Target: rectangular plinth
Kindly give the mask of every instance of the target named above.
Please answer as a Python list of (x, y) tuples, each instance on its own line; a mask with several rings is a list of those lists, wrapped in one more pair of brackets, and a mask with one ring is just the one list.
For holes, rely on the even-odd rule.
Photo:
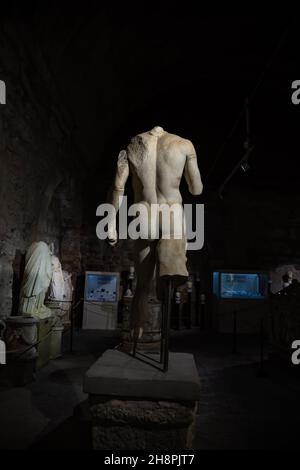
[(122, 352), (115, 350), (107, 350), (88, 371), (85, 376), (84, 383), (84, 391), (91, 395), (98, 395), (116, 397), (141, 398), (182, 401), (196, 401), (199, 399), (200, 387), (199, 379), (193, 356), (189, 354), (175, 353), (170, 353), (168, 372), (164, 373), (137, 359)]
[(170, 353), (169, 371), (165, 373), (154, 368), (138, 359), (116, 350), (108, 350), (87, 372), (84, 382), (84, 391), (89, 394), (89, 399), (93, 445), (94, 449), (127, 450), (137, 450), (141, 449), (162, 450), (191, 449), (193, 440), (195, 424), (196, 410), (200, 392), (200, 383), (193, 356), (188, 354)]

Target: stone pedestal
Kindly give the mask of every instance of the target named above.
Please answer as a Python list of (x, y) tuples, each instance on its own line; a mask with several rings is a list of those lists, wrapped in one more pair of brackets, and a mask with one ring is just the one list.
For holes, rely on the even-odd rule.
[(37, 369), (41, 368), (48, 364), (51, 358), (51, 337), (52, 333), (51, 332), (53, 324), (53, 317), (44, 318), (39, 320), (38, 327), (38, 347), (37, 345), (38, 354)]
[(46, 307), (51, 310), (52, 315), (60, 325), (67, 326), (69, 326), (70, 322), (70, 318), (72, 303), (71, 301), (62, 301), (62, 302), (55, 300), (47, 300), (45, 303)]
[(35, 376), (38, 353), (35, 345), (37, 341), (37, 329), (39, 322), (37, 319), (29, 316), (11, 316), (1, 322), (4, 327), (4, 331), (2, 332), (3, 338), (6, 344), (7, 362), (6, 366), (2, 367), (0, 372), (3, 379), (7, 380), (13, 384), (13, 386), (23, 386), (31, 381)]
[(62, 356), (62, 337), (64, 329), (64, 327), (62, 326), (54, 326), (52, 329), (51, 335), (50, 352), (50, 359), (56, 359)]
[(197, 402), (199, 398), (200, 390), (199, 379), (193, 356), (188, 354), (171, 353), (169, 371), (164, 373), (122, 352), (115, 350), (108, 350), (103, 355), (90, 369), (86, 374), (84, 381), (84, 391), (89, 394), (89, 399), (93, 441), (93, 449), (118, 450), (169, 450), (188, 449), (192, 448)]
[[(144, 326), (144, 330), (142, 338), (138, 342), (138, 350), (144, 353), (154, 353), (159, 352), (160, 348), (161, 330), (161, 321), (162, 303), (153, 300), (149, 300), (148, 305), (148, 316)], [(131, 308), (133, 297), (123, 297), (122, 302), (123, 302), (122, 311), (122, 335), (123, 349), (125, 352), (129, 352), (133, 349), (133, 344), (130, 332), (130, 322)]]
[[(37, 327), (39, 323), (39, 320), (33, 317), (29, 316), (11, 316), (2, 321), (5, 327), (3, 334), (3, 338), (6, 344), (7, 351), (23, 353), (23, 356), (31, 357), (36, 355), (36, 349), (34, 345), (37, 341)], [(30, 346), (34, 346), (31, 349)]]

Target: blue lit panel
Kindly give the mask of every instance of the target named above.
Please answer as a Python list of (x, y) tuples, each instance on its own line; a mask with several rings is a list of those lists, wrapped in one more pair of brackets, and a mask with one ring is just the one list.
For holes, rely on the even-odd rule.
[(236, 299), (234, 298), (243, 299), (261, 299), (265, 297), (265, 278), (258, 274), (247, 274), (225, 273), (221, 273), (221, 298), (226, 299)]
[(116, 303), (118, 300), (118, 277), (113, 274), (87, 274), (86, 276), (85, 301), (102, 302), (107, 302)]

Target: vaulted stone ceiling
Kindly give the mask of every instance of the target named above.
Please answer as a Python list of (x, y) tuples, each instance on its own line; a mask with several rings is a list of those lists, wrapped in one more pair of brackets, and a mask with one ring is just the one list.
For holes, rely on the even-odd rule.
[[(85, 4), (49, 2), (31, 2), (33, 8), (27, 12), (29, 22), (46, 58), (63, 103), (70, 110), (73, 121), (73, 137), (82, 152), (82, 167), (98, 175), (105, 187), (112, 175), (114, 159), (118, 151), (127, 144), (129, 138), (136, 133), (157, 125), (192, 139), (198, 151), (203, 176), (209, 185), (218, 186), (243, 154), (243, 142), (245, 138), (245, 124), (243, 118), (211, 175), (210, 170), (221, 146), (243, 105), (245, 97), (253, 90), (285, 31), (281, 46), (270, 65), (251, 107), (252, 129), (256, 144), (251, 172), (243, 177), (242, 183), (275, 186), (283, 175), (288, 185), (294, 174), (295, 151), (299, 147), (297, 110), (291, 106), (290, 83), (297, 78), (298, 55), (296, 50), (297, 28), (295, 23), (289, 23), (289, 15), (274, 7), (271, 16), (252, 11), (250, 15), (206, 15), (189, 6), (172, 7), (154, 4), (133, 7), (127, 4), (99, 6), (100, 2), (90, 1)], [(280, 161), (281, 153), (287, 164), (283, 170)], [(240, 184), (240, 176), (233, 182)]]

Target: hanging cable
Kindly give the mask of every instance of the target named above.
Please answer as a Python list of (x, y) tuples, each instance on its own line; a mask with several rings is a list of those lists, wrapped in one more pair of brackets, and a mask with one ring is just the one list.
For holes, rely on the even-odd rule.
[(244, 145), (245, 152), (242, 158), (238, 162), (230, 173), (220, 187), (218, 193), (221, 200), (223, 197), (223, 192), (227, 184), (232, 178), (235, 174), (240, 168), (245, 172), (247, 172), (249, 168), (249, 158), (254, 149), (254, 147), (251, 142), (250, 129), (250, 123), (249, 102), (246, 98), (245, 105), (246, 129), (246, 139)]
[[(291, 25), (295, 19), (290, 18), (288, 25), (282, 33), (276, 46), (266, 64), (255, 86), (247, 99), (248, 110), (249, 110), (249, 106), (254, 99), (259, 89), (264, 81), (266, 75), (268, 71), (271, 67), (275, 60), (281, 49), (285, 43), (289, 34)], [(207, 180), (211, 176), (218, 162), (222, 156), (228, 143), (231, 139), (235, 133), (245, 113), (245, 109), (244, 106), (238, 114), (233, 126), (229, 132), (221, 146), (211, 167), (207, 176)], [(232, 177), (236, 170), (236, 166), (233, 171), (225, 181), (222, 186), (225, 187), (226, 183)], [(237, 167), (237, 169), (240, 165), (240, 161)]]

